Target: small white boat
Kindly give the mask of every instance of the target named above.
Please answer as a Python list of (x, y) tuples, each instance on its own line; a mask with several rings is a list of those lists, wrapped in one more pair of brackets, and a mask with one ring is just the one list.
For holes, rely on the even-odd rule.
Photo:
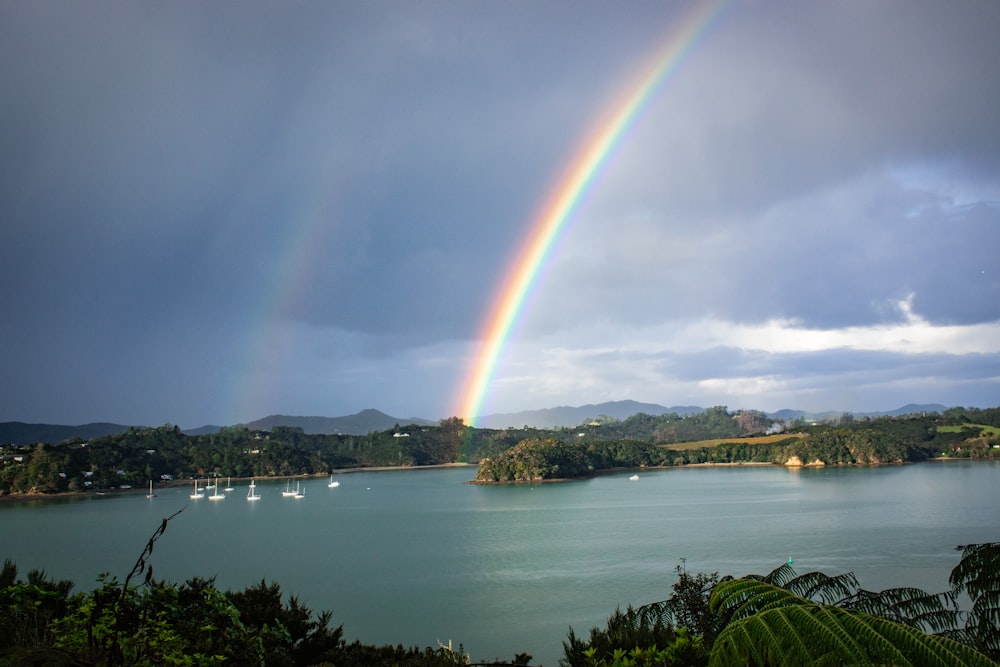
[(236, 490), (231, 486), (231, 477), (227, 477), (227, 485), (224, 489), (224, 491), (229, 492)]
[(290, 484), (290, 479), (286, 484), (286, 489), (281, 492), (282, 497), (293, 497), (297, 495), (297, 491), (291, 489)]
[(335, 481), (333, 476), (331, 473), (329, 484), (328, 482), (328, 487), (331, 488), (335, 488), (339, 486), (340, 485), (340, 481)]
[(639, 478), (638, 474), (634, 474), (628, 478), (631, 481), (635, 481), (639, 480)]
[(296, 489), (294, 493), (294, 498), (299, 499), (304, 498), (304, 490), (300, 490), (299, 484), (297, 481)]
[(156, 495), (153, 491), (153, 482), (154, 481), (150, 480), (149, 485), (149, 491), (146, 497), (150, 499), (156, 497)]
[(214, 490), (212, 494), (208, 496), (208, 499), (215, 501), (223, 499), (226, 497), (224, 493), (220, 492), (218, 482), (214, 486)]
[(199, 499), (204, 497), (204, 493), (198, 489), (197, 479), (194, 482), (194, 492), (190, 496), (191, 499)]
[(250, 501), (255, 501), (260, 499), (262, 497), (256, 493), (256, 488), (255, 481), (252, 479), (248, 489), (247, 500)]

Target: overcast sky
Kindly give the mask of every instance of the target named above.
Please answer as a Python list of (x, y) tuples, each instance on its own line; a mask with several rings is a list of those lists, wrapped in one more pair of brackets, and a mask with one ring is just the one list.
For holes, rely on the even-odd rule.
[[(453, 415), (496, 290), (548, 192), (586, 136), (690, 6), (688, 0), (622, 3), (565, 1), (457, 2), (208, 2), (35, 2), (0, 3), (0, 421), (205, 425), (241, 423), (271, 414), (341, 416), (372, 407), (399, 417), (441, 418)], [(482, 411), (486, 414), (618, 400), (737, 408), (876, 411), (914, 402), (987, 407), (1000, 405), (1000, 2), (946, 1), (733, 2), (624, 135), (554, 246), (503, 353)]]

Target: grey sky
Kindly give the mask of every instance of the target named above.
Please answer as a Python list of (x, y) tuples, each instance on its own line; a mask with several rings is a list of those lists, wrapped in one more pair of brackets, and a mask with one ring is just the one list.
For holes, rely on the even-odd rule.
[[(251, 3), (4, 3), (0, 9), (0, 308), (0, 420), (200, 424), (245, 422), (271, 413), (341, 415), (372, 406), (398, 416), (447, 417), (453, 412), (491, 298), (541, 202), (587, 132), (690, 4), (686, 2)], [(732, 3), (626, 134), (563, 233), (531, 293), (499, 365), (483, 410), (501, 412), (619, 399), (768, 409), (880, 410), (914, 402), (991, 406), (1000, 404), (1000, 87), (1000, 5), (994, 2)]]

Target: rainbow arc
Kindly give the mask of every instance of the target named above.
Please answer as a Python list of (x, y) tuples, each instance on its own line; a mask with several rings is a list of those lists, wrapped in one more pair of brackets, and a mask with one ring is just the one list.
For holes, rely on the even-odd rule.
[(687, 15), (673, 25), (658, 50), (649, 57), (632, 83), (625, 87), (625, 92), (610, 105), (610, 110), (589, 132), (538, 210), (523, 245), (514, 258), (481, 327), (480, 347), (468, 375), (460, 389), (454, 414), (463, 418), (467, 425), (474, 426), (504, 348), (529, 293), (557, 238), (564, 229), (596, 176), (646, 105), (677, 71), (696, 45), (723, 13), (727, 0), (694, 3)]

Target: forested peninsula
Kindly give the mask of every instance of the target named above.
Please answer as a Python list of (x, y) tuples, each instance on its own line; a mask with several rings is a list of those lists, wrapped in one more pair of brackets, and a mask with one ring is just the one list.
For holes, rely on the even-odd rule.
[(469, 427), (459, 418), (444, 419), (435, 426), (410, 425), (362, 435), (305, 434), (301, 428), (276, 426), (266, 431), (231, 426), (207, 435), (187, 435), (174, 425), (138, 429), (91, 439), (29, 445), (0, 445), (0, 499), (144, 489), (151, 480), (157, 485), (214, 476), (240, 478), (329, 474), (338, 471), (379, 467), (415, 467), (456, 463), (478, 464), (478, 483), (516, 483), (587, 477), (607, 470), (708, 464), (845, 465), (898, 463), (944, 457), (981, 459), (1000, 457), (1000, 408), (954, 408), (939, 413), (855, 420), (848, 414), (825, 422), (777, 421), (760, 412), (716, 407), (688, 416), (638, 414), (623, 420), (598, 415), (575, 427), (555, 429), (520, 428), (484, 429)]

